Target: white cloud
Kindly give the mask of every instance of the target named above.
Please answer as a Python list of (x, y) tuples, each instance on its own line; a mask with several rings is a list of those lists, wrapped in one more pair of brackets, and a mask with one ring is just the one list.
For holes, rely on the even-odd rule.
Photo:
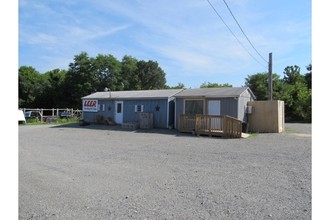
[[(85, 0), (79, 2), (61, 1), (58, 5), (56, 1), (31, 1), (22, 0), (20, 7), (20, 43), (22, 51), (27, 44), (33, 44), (35, 50), (45, 50), (50, 57), (49, 62), (59, 60), (62, 56), (67, 58), (61, 62), (73, 59), (73, 56), (85, 50), (92, 56), (101, 53), (117, 55), (119, 60), (124, 55), (132, 55), (139, 59), (148, 59), (158, 61), (162, 67), (168, 71), (168, 78), (182, 76), (182, 82), (190, 73), (196, 76), (201, 75), (207, 78), (221, 74), (244, 78), (247, 73), (265, 71), (264, 65), (267, 65), (251, 47), (235, 23), (222, 1), (210, 0), (221, 14), (227, 23), (246, 49), (242, 47), (214, 12), (206, 0), (165, 1), (161, 0), (136, 0), (128, 1), (114, 0), (110, 1), (104, 0), (93, 1)], [(228, 2), (247, 35), (255, 47), (266, 60), (270, 51), (277, 59), (274, 63), (281, 61), (281, 66), (294, 61), (295, 51), (298, 47), (305, 48), (310, 44), (310, 21), (303, 19), (309, 15), (300, 15), (298, 20), (287, 12), (296, 7), (280, 2), (262, 2), (255, 0), (235, 0)], [(258, 63), (247, 53), (247, 49), (262, 65)], [(281, 20), (284, 15), (286, 20)]]

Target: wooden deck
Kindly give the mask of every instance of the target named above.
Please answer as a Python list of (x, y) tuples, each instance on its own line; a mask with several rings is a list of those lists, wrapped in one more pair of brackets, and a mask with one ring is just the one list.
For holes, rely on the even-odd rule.
[(179, 116), (178, 126), (178, 130), (181, 132), (194, 132), (195, 130), (196, 119), (195, 115), (183, 115), (183, 114)]
[(225, 115), (197, 115), (193, 116), (189, 115), (180, 115), (179, 120), (179, 126), (178, 130), (181, 132), (190, 132), (195, 133), (198, 135), (220, 136), (228, 138), (241, 138), (242, 134), (242, 122), (235, 118)]

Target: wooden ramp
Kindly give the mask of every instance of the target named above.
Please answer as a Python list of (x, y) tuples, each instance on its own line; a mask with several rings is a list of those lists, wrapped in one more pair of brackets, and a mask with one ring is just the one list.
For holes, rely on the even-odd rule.
[(200, 135), (219, 136), (229, 138), (242, 138), (242, 122), (235, 118), (225, 115), (197, 115), (193, 116), (181, 115), (179, 118), (179, 132), (190, 132)]

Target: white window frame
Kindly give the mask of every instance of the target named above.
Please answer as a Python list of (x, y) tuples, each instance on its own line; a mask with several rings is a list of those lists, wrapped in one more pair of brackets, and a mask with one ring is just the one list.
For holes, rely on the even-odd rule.
[(97, 107), (97, 111), (105, 111), (105, 104), (98, 104)]

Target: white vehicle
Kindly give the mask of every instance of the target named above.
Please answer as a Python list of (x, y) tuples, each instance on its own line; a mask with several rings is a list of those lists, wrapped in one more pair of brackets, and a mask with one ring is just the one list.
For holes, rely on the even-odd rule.
[(18, 110), (18, 122), (22, 122), (26, 123), (26, 121), (24, 113), (22, 110)]

